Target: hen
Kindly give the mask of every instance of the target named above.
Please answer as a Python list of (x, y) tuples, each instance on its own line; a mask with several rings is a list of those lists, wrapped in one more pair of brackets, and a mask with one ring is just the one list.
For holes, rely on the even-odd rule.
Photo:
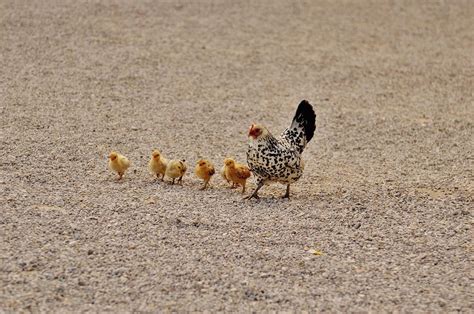
[(249, 144), (247, 154), (247, 162), (256, 179), (257, 186), (253, 193), (245, 198), (258, 198), (258, 192), (265, 184), (273, 182), (279, 182), (287, 185), (286, 193), (283, 198), (289, 198), (290, 184), (294, 183), (303, 175), (304, 163), (302, 159), (302, 152), (313, 136), (316, 128), (316, 115), (311, 104), (304, 99), (299, 105), (291, 124), (279, 137), (275, 137), (263, 126), (254, 123), (249, 130)]

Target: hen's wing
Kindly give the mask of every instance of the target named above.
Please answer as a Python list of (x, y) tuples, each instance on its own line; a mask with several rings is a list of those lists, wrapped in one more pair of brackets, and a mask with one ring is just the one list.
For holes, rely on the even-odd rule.
[(304, 100), (300, 102), (300, 103), (296, 111), (295, 115), (289, 128), (286, 129), (281, 135), (281, 139), (291, 145), (289, 146), (295, 147), (300, 154), (304, 149), (306, 145), (312, 138), (314, 134), (316, 127), (316, 115), (311, 104), (308, 101)]
[(252, 172), (258, 177), (265, 179), (284, 177), (286, 173), (298, 170), (300, 166), (300, 153), (285, 141), (283, 142), (278, 140), (273, 137), (269, 137), (266, 141), (260, 142), (258, 146), (250, 145), (247, 154), (247, 161)]

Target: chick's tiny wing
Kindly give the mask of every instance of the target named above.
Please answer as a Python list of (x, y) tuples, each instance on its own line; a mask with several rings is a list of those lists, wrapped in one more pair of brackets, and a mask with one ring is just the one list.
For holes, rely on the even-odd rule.
[(128, 167), (129, 167), (130, 163), (129, 159), (123, 156), (122, 156), (121, 160), (120, 160), (123, 166)]
[(244, 166), (241, 167), (237, 168), (236, 167), (236, 172), (238, 177), (242, 179), (248, 179), (246, 178), (250, 177), (250, 172), (248, 168)]

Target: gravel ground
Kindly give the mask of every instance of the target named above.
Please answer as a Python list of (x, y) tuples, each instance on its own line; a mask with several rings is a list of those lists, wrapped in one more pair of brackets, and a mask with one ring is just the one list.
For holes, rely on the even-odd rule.
[[(474, 311), (472, 265), (473, 146), (474, 8), (471, 1), (258, 1), (189, 0), (183, 1), (0, 1), (0, 312), (34, 311), (61, 312), (98, 311), (268, 311), (272, 310), (428, 312)], [(301, 180), (293, 186), (291, 200), (281, 200), (285, 186), (274, 185), (263, 188), (260, 200), (244, 201), (238, 191), (228, 189), (217, 175), (208, 191), (199, 191), (200, 181), (189, 171), (182, 187), (154, 181), (145, 168), (153, 148), (159, 148), (168, 158), (186, 158), (191, 169), (199, 156), (205, 156), (220, 166), (227, 155), (245, 162), (246, 132), (251, 122), (261, 122), (277, 135), (289, 124), (300, 99), (309, 99), (318, 114), (316, 135), (305, 151), (306, 171)], [(114, 149), (129, 157), (133, 165), (121, 183), (106, 167), (108, 153)]]

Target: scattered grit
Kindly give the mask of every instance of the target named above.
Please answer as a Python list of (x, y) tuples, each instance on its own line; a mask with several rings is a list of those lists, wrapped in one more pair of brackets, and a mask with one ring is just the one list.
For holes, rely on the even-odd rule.
[[(0, 312), (35, 311), (61, 312), (98, 311), (261, 311), (278, 310), (474, 312), (472, 284), (473, 126), (473, 10), (472, 1), (240, 1), (206, 0), (192, 1), (0, 1)], [(159, 148), (167, 158), (185, 158), (192, 169), (199, 155), (211, 159), (218, 169), (226, 155), (245, 162), (246, 132), (252, 122), (261, 122), (277, 135), (289, 124), (300, 99), (310, 99), (318, 115), (316, 135), (304, 153), (306, 172), (292, 190), (292, 199), (283, 201), (284, 185), (265, 186), (258, 201), (244, 201), (237, 190), (229, 190), (217, 175), (208, 191), (199, 191), (200, 183), (189, 170), (182, 187), (154, 181), (145, 168), (153, 148)], [(133, 164), (122, 183), (107, 169), (107, 155), (113, 148), (129, 157)]]

